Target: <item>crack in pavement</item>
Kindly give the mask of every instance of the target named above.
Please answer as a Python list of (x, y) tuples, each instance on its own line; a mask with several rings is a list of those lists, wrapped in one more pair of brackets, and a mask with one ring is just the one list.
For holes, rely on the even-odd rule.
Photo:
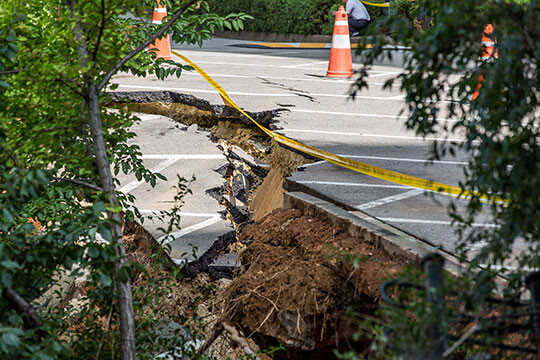
[(260, 80), (265, 84), (269, 85), (273, 87), (288, 91), (300, 97), (304, 97), (315, 103), (319, 103), (319, 102), (315, 97), (308, 95), (309, 93), (308, 91), (300, 90), (291, 87), (287, 87), (286, 85), (276, 82), (274, 82), (262, 77), (256, 77)]

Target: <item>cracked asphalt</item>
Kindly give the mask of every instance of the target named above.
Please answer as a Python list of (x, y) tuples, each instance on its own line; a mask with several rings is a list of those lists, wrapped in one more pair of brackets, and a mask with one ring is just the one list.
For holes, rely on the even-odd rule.
[[(204, 43), (202, 48), (195, 46), (172, 46), (175, 50), (190, 58), (218, 82), (238, 105), (249, 112), (285, 108), (278, 118), (279, 133), (321, 149), (380, 167), (452, 185), (459, 185), (468, 158), (462, 153), (433, 162), (429, 161), (433, 141), (465, 141), (461, 134), (453, 134), (449, 140), (438, 133), (426, 139), (405, 128), (404, 95), (396, 85), (389, 90), (383, 89), (384, 82), (400, 72), (400, 68), (388, 66), (375, 66), (370, 70), (369, 89), (359, 92), (354, 101), (350, 96), (353, 79), (330, 79), (325, 77), (328, 64), (329, 49), (258, 49), (241, 47), (244, 42), (240, 40), (215, 39)], [(288, 179), (303, 187), (305, 191), (321, 194), (357, 214), (367, 214), (452, 253), (458, 240), (446, 208), (452, 203), (462, 212), (466, 203), (462, 200), (380, 180), (322, 161), (311, 164), (292, 174)], [(124, 74), (115, 77), (113, 82), (119, 84), (119, 91), (151, 91), (168, 90), (191, 94), (215, 104), (222, 104), (219, 94), (195, 72), (184, 72), (181, 78), (161, 81), (154, 77), (138, 78)], [(492, 221), (486, 213), (476, 219), (473, 230), (493, 226)], [(187, 149), (172, 135), (166, 140), (176, 143), (179, 149)], [(450, 124), (454, 121), (441, 113), (440, 122)], [(170, 134), (177, 134), (173, 129)]]

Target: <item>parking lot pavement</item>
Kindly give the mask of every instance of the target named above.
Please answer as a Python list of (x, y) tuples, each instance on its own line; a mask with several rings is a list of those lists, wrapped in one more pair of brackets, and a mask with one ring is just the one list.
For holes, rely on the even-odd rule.
[(167, 224), (157, 220), (146, 220), (144, 226), (157, 239), (169, 245), (171, 249), (171, 258), (178, 263), (200, 256), (222, 235), (231, 230), (232, 226), (224, 218), (220, 212), (226, 210), (222, 205), (205, 193), (206, 190), (222, 185), (225, 179), (213, 170), (228, 162), (225, 156), (209, 138), (207, 132), (199, 130), (196, 125), (186, 127), (162, 116), (142, 114), (138, 114), (142, 121), (134, 125), (131, 130), (138, 135), (131, 143), (139, 145), (143, 154), (142, 158), (146, 167), (154, 172), (159, 172), (167, 177), (167, 181), (158, 181), (155, 187), (137, 180), (133, 176), (119, 175), (121, 183), (120, 191), (137, 196), (135, 204), (145, 216), (156, 214), (161, 210), (171, 210), (176, 204), (173, 199), (177, 193), (178, 175), (189, 181), (188, 187), (192, 193), (186, 195), (180, 210), (181, 220), (179, 229), (175, 229), (167, 239), (159, 228), (166, 228)]
[[(464, 134), (452, 134), (448, 139), (439, 133), (424, 139), (405, 127), (407, 115), (403, 93), (399, 89), (399, 83), (389, 89), (383, 89), (384, 83), (401, 71), (397, 67), (375, 66), (369, 70), (369, 89), (358, 92), (354, 101), (350, 96), (354, 79), (330, 79), (325, 77), (328, 61), (329, 50), (281, 50), (244, 48), (232, 46), (240, 40), (217, 39), (205, 43), (202, 48), (191, 46), (177, 46), (176, 50), (189, 58), (201, 67), (224, 88), (239, 106), (252, 112), (280, 108), (289, 110), (280, 114), (276, 124), (278, 132), (312, 146), (391, 170), (457, 186), (463, 178), (463, 169), (467, 160), (466, 155), (460, 152), (454, 157), (445, 157), (434, 163), (428, 161), (433, 142), (464, 141)], [(451, 251), (455, 249), (456, 237), (445, 208), (454, 201), (458, 209), (464, 209), (465, 201), (441, 195), (426, 196), (424, 192), (367, 176), (327, 163), (317, 163), (291, 175), (289, 179), (301, 183), (307, 190), (322, 194), (349, 208), (367, 213), (420, 238)], [(148, 91), (170, 90), (191, 94), (215, 104), (223, 103), (218, 93), (195, 72), (184, 72), (181, 78), (160, 81), (152, 77), (141, 79), (121, 74), (114, 79), (122, 91)], [(481, 216), (477, 221), (478, 227), (492, 226), (489, 217)], [(447, 119), (444, 108), (439, 115), (439, 121), (450, 126), (453, 119)], [(361, 64), (355, 63), (353, 68), (359, 68)]]

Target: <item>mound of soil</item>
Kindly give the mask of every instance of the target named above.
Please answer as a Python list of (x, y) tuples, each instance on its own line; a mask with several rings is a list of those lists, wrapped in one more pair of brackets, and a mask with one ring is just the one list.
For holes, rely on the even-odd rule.
[(240, 241), (250, 244), (240, 255), (240, 260), (245, 269), (222, 294), (224, 314), (222, 319), (235, 324), (251, 337), (263, 348), (282, 343), (289, 351), (276, 353), (276, 358), (333, 358), (332, 351), (337, 348), (345, 349), (349, 345), (357, 349), (366, 346), (365, 340), (353, 341), (354, 328), (345, 314), (349, 308), (363, 314), (373, 314), (378, 305), (380, 288), (384, 279), (396, 274), (406, 265), (404, 260), (391, 256), (374, 244), (359, 238), (352, 238), (344, 231), (318, 219), (302, 215), (300, 211), (278, 209), (260, 221), (245, 227), (240, 236)]

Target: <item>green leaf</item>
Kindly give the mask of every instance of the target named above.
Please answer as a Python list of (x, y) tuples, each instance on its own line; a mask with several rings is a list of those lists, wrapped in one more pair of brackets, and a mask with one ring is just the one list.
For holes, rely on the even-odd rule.
[(123, 266), (119, 268), (117, 275), (119, 280), (124, 283), (128, 282), (131, 278), (133, 275), (133, 271), (129, 264), (124, 264)]
[(92, 258), (96, 258), (99, 257), (100, 252), (96, 245), (93, 245), (93, 244), (89, 246), (88, 251), (88, 256)]
[(106, 274), (102, 273), (100, 274), (99, 275), (99, 280), (103, 285), (108, 287), (109, 286), (112, 284), (112, 280), (110, 276)]
[(7, 222), (12, 223), (14, 223), (14, 219), (10, 211), (9, 211), (5, 208), (3, 208), (2, 211), (3, 215)]
[(12, 332), (7, 332), (2, 335), (2, 342), (3, 342), (9, 346), (15, 347), (16, 348), (19, 346), (20, 342), (20, 341), (19, 337)]
[(147, 269), (141, 263), (137, 262), (131, 262), (131, 264), (135, 269), (144, 274), (148, 277), (149, 277), (149, 275)]
[(5, 288), (6, 287), (11, 287), (12, 285), (12, 276), (9, 272), (5, 271), (3, 271), (0, 277)]
[(17, 263), (13, 261), (9, 260), (5, 260), (5, 261), (0, 262), (0, 265), (5, 268), (8, 269), (12, 270), (19, 269), (21, 268), (20, 264)]

